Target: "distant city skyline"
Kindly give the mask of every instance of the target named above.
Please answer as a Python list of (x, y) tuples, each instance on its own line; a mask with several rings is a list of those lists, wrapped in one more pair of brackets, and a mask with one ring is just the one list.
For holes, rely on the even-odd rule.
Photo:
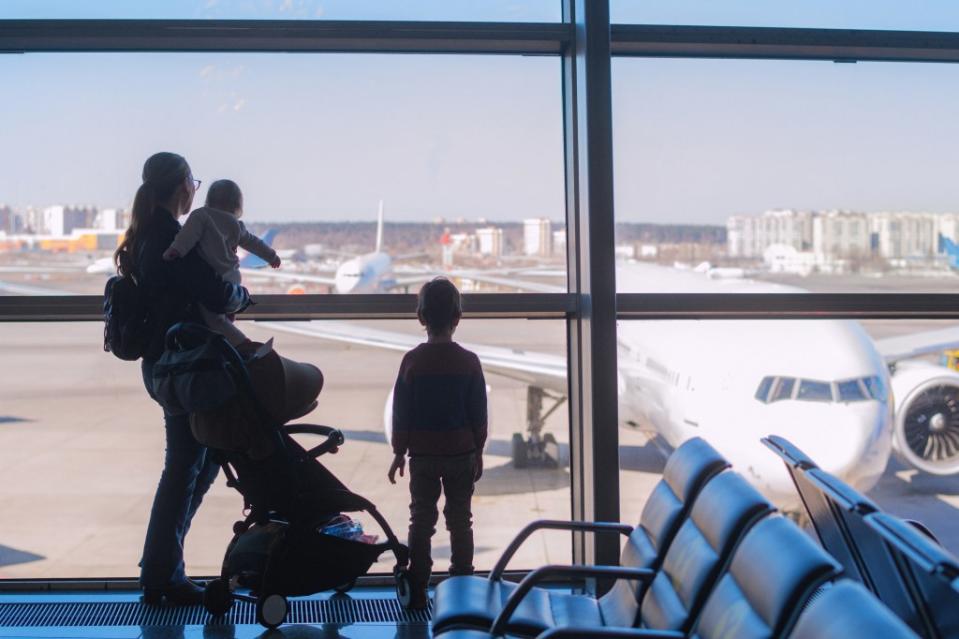
[[(564, 218), (562, 112), (559, 59), (551, 57), (345, 54), (90, 54), (0, 55), (0, 83), (9, 88), (0, 107), (0, 202), (15, 206), (88, 203), (104, 207), (129, 206), (143, 161), (152, 151), (171, 150), (184, 154), (205, 184), (219, 177), (233, 177), (246, 191), (246, 219), (253, 222), (372, 220), (382, 197), (388, 221), (429, 221), (436, 217), (517, 221), (530, 217)], [(729, 216), (780, 208), (950, 212), (959, 209), (959, 121), (951, 113), (959, 95), (959, 71), (952, 65), (708, 60), (619, 59), (613, 60), (615, 184), (617, 221), (722, 225)], [(553, 3), (414, 3), (409, 12), (390, 3), (177, 0), (166, 3), (99, 2), (96, 16), (70, 2), (5, 0), (0, 17), (202, 17), (306, 17), (320, 9), (324, 18), (406, 18), (553, 20)], [(806, 3), (801, 10), (776, 2), (750, 13), (757, 3), (729, 0), (729, 19), (751, 24), (931, 28), (899, 3), (879, 2)], [(720, 19), (714, 2), (613, 4), (613, 20), (700, 22)], [(923, 4), (944, 28), (959, 28), (959, 8), (943, 1)]]

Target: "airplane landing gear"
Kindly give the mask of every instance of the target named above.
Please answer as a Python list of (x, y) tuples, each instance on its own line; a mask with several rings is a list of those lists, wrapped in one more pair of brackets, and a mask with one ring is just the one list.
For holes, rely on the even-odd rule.
[[(551, 433), (542, 433), (545, 421), (567, 399), (563, 396), (556, 396), (548, 394), (544, 389), (529, 385), (527, 392), (527, 428), (529, 435), (526, 439), (519, 433), (514, 433), (511, 440), (511, 454), (514, 467), (520, 469), (529, 467), (558, 468), (560, 460), (560, 452), (558, 443)], [(553, 400), (553, 404), (544, 412), (543, 408), (544, 397)]]

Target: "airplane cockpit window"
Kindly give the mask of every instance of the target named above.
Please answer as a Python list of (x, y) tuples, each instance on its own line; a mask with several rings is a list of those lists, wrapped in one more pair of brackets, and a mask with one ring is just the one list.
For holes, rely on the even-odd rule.
[(768, 401), (769, 392), (771, 388), (774, 379), (773, 377), (767, 376), (762, 379), (756, 392), (755, 398), (764, 403)]
[(777, 378), (777, 384), (769, 401), (773, 402), (776, 401), (791, 399), (796, 380), (793, 378), (784, 377), (782, 378)]
[(831, 402), (833, 399), (831, 383), (821, 381), (802, 379), (800, 383), (797, 395), (797, 400), (808, 401), (812, 401)]
[(760, 402), (767, 403), (793, 399), (804, 401), (829, 402), (856, 402), (872, 400), (886, 401), (885, 385), (880, 377), (874, 376), (845, 380), (834, 382), (786, 377), (766, 376), (760, 382), (754, 397)]
[(861, 379), (871, 398), (880, 401), (886, 401), (886, 388), (881, 378), (877, 376), (872, 376)]
[(841, 381), (837, 383), (838, 392), (840, 401), (845, 402), (864, 401), (870, 398), (869, 393), (863, 384), (865, 380), (854, 379)]

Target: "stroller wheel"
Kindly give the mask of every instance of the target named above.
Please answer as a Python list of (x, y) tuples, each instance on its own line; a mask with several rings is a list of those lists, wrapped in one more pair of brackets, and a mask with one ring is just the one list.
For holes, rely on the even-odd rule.
[(286, 618), (288, 611), (288, 602), (284, 596), (277, 594), (270, 594), (268, 595), (259, 597), (256, 602), (256, 618), (258, 623), (267, 628), (274, 629), (283, 623)]
[(395, 586), (397, 598), (400, 604), (403, 608), (407, 608), (410, 603), (412, 595), (412, 586), (408, 571), (404, 569), (397, 569), (395, 572)]
[(234, 600), (229, 584), (224, 578), (217, 578), (208, 583), (204, 591), (203, 602), (205, 609), (212, 615), (216, 617), (224, 615), (232, 608)]
[(356, 578), (348, 581), (335, 587), (334, 590), (338, 593), (343, 594), (348, 592), (354, 588), (357, 582)]

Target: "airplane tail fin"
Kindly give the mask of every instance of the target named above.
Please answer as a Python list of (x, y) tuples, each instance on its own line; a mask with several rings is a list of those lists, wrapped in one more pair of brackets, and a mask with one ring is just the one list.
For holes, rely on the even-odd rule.
[(947, 257), (948, 263), (951, 268), (959, 270), (959, 246), (951, 239), (939, 234), (938, 238), (939, 250), (940, 253), (944, 253)]
[(383, 235), (383, 226), (384, 204), (382, 198), (379, 202), (377, 224), (376, 239), (375, 252), (378, 253), (382, 251)]
[[(254, 269), (266, 267), (268, 263), (252, 253), (248, 253), (239, 263), (240, 268), (249, 269)], [(272, 246), (273, 241), (278, 233), (277, 229), (269, 228), (264, 234), (261, 239), (267, 246)]]
[(276, 229), (270, 228), (266, 232), (261, 239), (265, 243), (269, 246), (272, 246), (272, 243), (278, 232)]

